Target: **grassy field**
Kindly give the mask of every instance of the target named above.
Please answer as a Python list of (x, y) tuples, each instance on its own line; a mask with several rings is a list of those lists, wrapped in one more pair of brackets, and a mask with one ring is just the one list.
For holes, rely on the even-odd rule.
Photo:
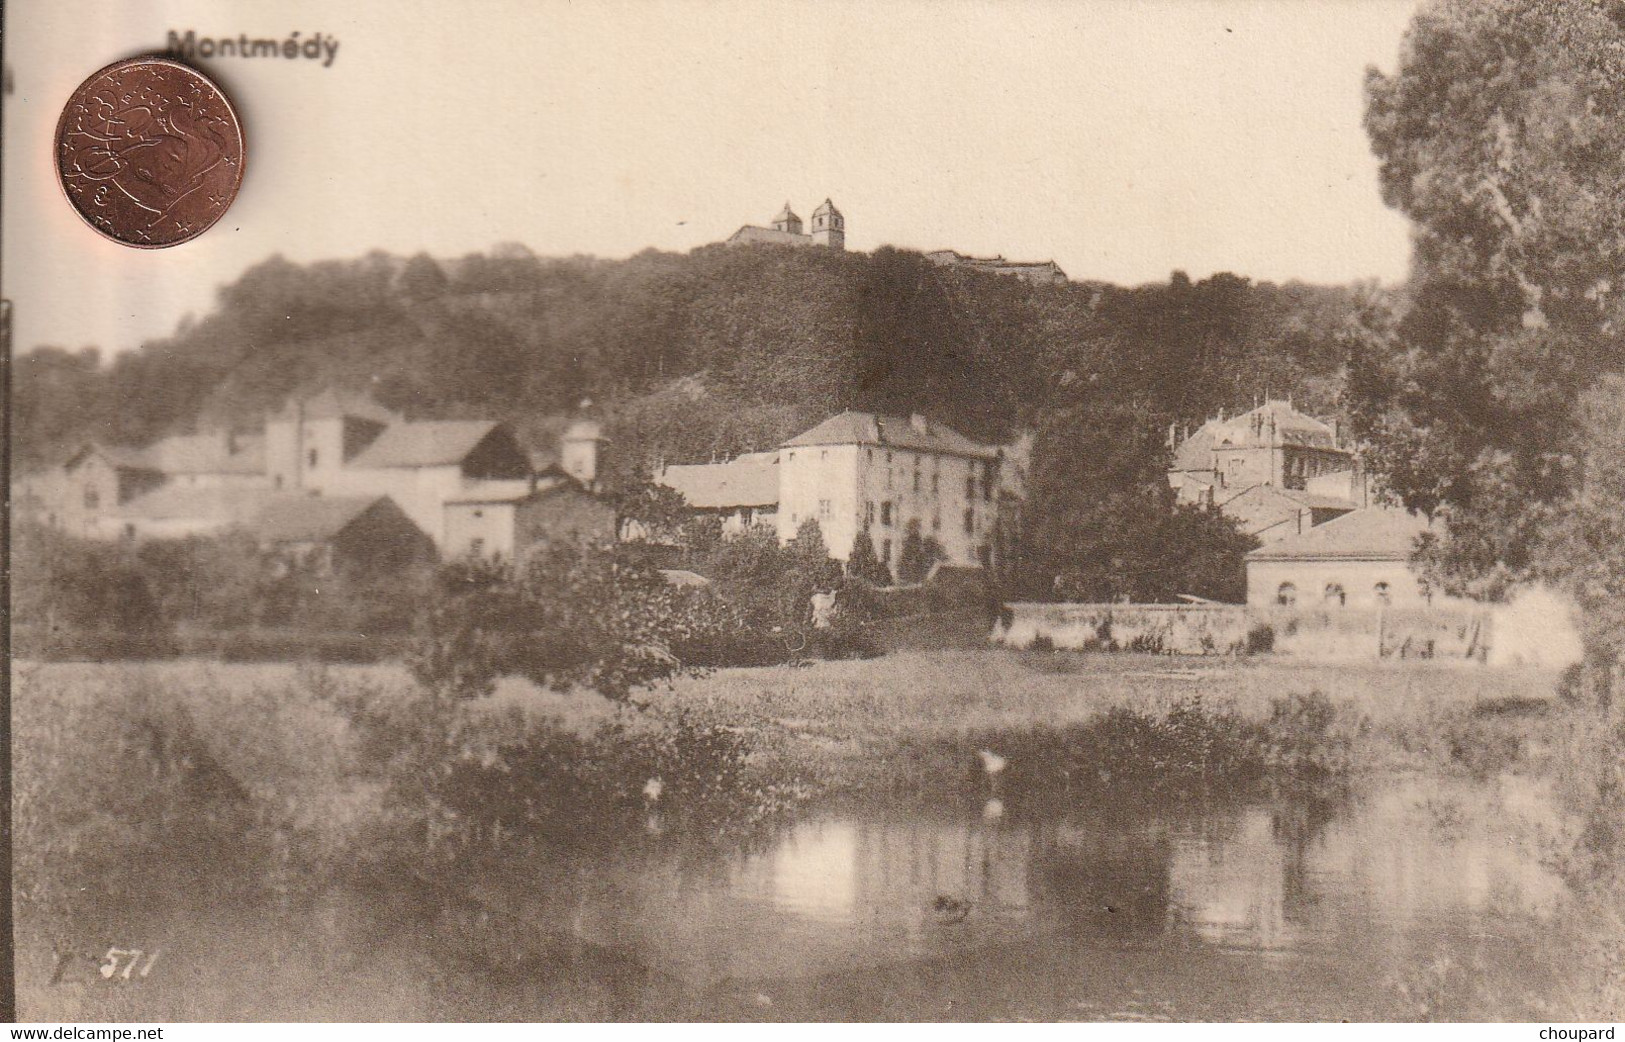
[[(643, 780), (658, 769), (677, 799), (684, 758), (696, 758), (696, 787), (738, 747), (745, 767), (726, 784), (780, 812), (803, 801), (862, 797), (983, 798), (978, 751), (992, 749), (1010, 758), (1009, 782), (1051, 792), (1080, 765), (1130, 756), (1156, 768), (1126, 777), (1132, 786), (1153, 786), (1183, 770), (1205, 785), (1210, 775), (1243, 764), (1266, 782), (1407, 770), (1490, 779), (1511, 771), (1568, 792), (1575, 813), (1551, 825), (1549, 841), (1581, 889), (1603, 876), (1620, 831), (1616, 805), (1597, 801), (1596, 759), (1617, 753), (1617, 737), (1604, 717), (1554, 698), (1555, 674), (1427, 664), (1314, 665), (1264, 657), (1244, 660), (966, 650), (899, 653), (872, 660), (721, 672), (644, 694), (642, 713), (589, 693), (559, 693), (509, 679), (486, 701), (461, 706), (460, 747), (445, 765), (480, 784), (532, 771), (569, 801), (581, 787), (589, 806), (635, 813)], [(68, 1006), (48, 982), (72, 961), (106, 948), (132, 910), (179, 886), (212, 905), (301, 907), (339, 879), (392, 879), (422, 863), (423, 818), (402, 819), (402, 785), (423, 770), (409, 736), (381, 754), (370, 746), (395, 723), (365, 735), (346, 705), (411, 705), (416, 689), (401, 667), (165, 662), (14, 664), (13, 710), (19, 995), (25, 1014), (139, 1019), (155, 1010)], [(605, 766), (576, 762), (697, 720), (712, 730), (686, 730)], [(521, 761), (525, 743), (549, 734), (546, 758)], [(1619, 994), (1617, 948), (1598, 978)], [(1621, 921), (1611, 896), (1594, 904), (1600, 922)], [(297, 989), (264, 1010), (298, 1015)]]

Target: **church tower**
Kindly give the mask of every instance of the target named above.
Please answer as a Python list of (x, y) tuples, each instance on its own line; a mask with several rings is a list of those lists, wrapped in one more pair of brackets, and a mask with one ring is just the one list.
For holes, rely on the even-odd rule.
[(815, 244), (828, 246), (837, 250), (844, 250), (844, 217), (829, 198), (824, 201), (813, 213), (811, 234)]
[(801, 218), (792, 211), (790, 205), (787, 201), (783, 208), (772, 222), (772, 229), (779, 231), (799, 235), (803, 233), (803, 224)]

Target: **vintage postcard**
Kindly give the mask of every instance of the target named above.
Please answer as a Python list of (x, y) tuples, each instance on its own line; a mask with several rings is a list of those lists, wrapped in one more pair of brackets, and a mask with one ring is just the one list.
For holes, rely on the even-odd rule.
[(1625, 10), (1613, 0), (837, 0), (164, 3), (14, 0), (4, 6), (3, 312), (7, 341), (15, 1015), (28, 1022), (545, 1021), (1538, 1022), (1589, 1039), (1625, 1014), (1625, 332)]

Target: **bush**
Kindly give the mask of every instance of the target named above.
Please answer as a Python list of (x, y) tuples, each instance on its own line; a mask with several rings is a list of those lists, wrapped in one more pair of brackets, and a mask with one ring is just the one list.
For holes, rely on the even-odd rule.
[(1245, 652), (1250, 655), (1271, 653), (1274, 651), (1276, 635), (1273, 625), (1267, 624), (1257, 624), (1248, 629), (1245, 641)]
[(781, 808), (779, 790), (753, 784), (748, 776), (749, 744), (739, 730), (680, 711), (623, 709), (612, 722), (582, 733), (517, 708), (499, 711), (422, 687), (407, 695), (336, 686), (328, 695), (332, 705), (351, 722), (361, 769), (385, 782), (395, 845), (406, 858), (433, 857), (455, 860), (473, 852), (510, 843), (542, 844), (562, 853), (579, 853), (628, 841), (680, 824), (687, 835), (726, 836), (755, 825)]
[(617, 556), (614, 551), (568, 545), (552, 545), (531, 556), (521, 572), (507, 565), (470, 560), (446, 567), (440, 588), (414, 639), (408, 661), (416, 679), (433, 689), (465, 699), (490, 693), (498, 676), (515, 674), (560, 691), (578, 684), (620, 701), (633, 692), (706, 668), (684, 654), (702, 659), (755, 646), (747, 617), (708, 589), (672, 586), (657, 570)]

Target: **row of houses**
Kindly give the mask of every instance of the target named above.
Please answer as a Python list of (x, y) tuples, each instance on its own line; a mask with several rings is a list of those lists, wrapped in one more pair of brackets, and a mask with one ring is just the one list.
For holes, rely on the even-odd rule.
[(508, 424), (492, 421), (412, 421), (367, 398), (327, 391), (290, 401), (253, 432), (214, 431), (168, 437), (143, 448), (87, 444), (60, 465), (19, 480), (14, 505), (18, 514), (80, 537), (96, 539), (180, 538), (243, 530), (268, 547), (299, 555), (335, 554), (381, 566), (420, 556), (512, 555), (537, 533), (570, 529), (615, 536), (614, 512), (596, 495), (601, 429), (588, 419), (568, 427), (554, 453), (528, 453)]
[(1362, 468), (1356, 450), (1342, 440), (1338, 426), (1302, 413), (1288, 400), (1267, 400), (1246, 413), (1214, 416), (1193, 431), (1169, 430), (1169, 444), (1173, 451), (1168, 480), (1180, 502), (1214, 507), (1264, 544), (1247, 556), (1248, 604), (1254, 607), (1400, 608), (1426, 606), (1435, 596), (1408, 565), (1417, 537), (1429, 528), (1427, 519), (1381, 502)]
[[(250, 434), (219, 431), (169, 437), (142, 448), (86, 444), (60, 466), (19, 481), (17, 512), (78, 536), (97, 539), (175, 538), (247, 531), (268, 547), (306, 558), (323, 553), (380, 566), (426, 556), (517, 559), (531, 546), (566, 534), (608, 541), (623, 534), (612, 505), (599, 493), (599, 465), (605, 442), (599, 423), (581, 418), (568, 426), (554, 452), (529, 452), (506, 423), (484, 420), (410, 421), (365, 397), (328, 391), (290, 401)], [(896, 417), (848, 411), (830, 418), (770, 451), (714, 463), (663, 467), (655, 479), (681, 493), (695, 512), (721, 517), (725, 534), (763, 526), (788, 543), (807, 520), (817, 520), (832, 556), (845, 562), (860, 530), (868, 530), (881, 561), (894, 566), (910, 533), (935, 542), (947, 564), (987, 568), (1008, 538), (1006, 527), (1026, 464), (1017, 450), (981, 445), (921, 415)]]
[[(411, 421), (362, 396), (325, 391), (290, 401), (251, 433), (218, 431), (169, 437), (142, 448), (86, 444), (60, 466), (19, 481), (15, 510), (80, 537), (107, 539), (170, 538), (244, 531), (285, 556), (325, 565), (338, 558), (386, 569), (412, 559), (474, 556), (515, 560), (533, 546), (564, 535), (606, 541), (623, 536), (622, 523), (599, 489), (599, 468), (606, 441), (598, 422), (576, 419), (550, 450), (527, 450), (509, 424), (489, 420)], [(987, 569), (1002, 561), (1024, 504), (1030, 440), (1002, 446), (983, 445), (930, 418), (845, 411), (769, 450), (715, 462), (663, 466), (654, 479), (680, 493), (694, 512), (718, 518), (725, 536), (763, 527), (787, 543), (807, 520), (817, 521), (832, 556), (844, 562), (865, 530), (882, 564), (895, 570), (909, 535), (934, 543), (945, 565)], [(1337, 429), (1280, 401), (1269, 401), (1245, 414), (1216, 417), (1176, 442), (1168, 478), (1180, 501), (1214, 506), (1265, 544), (1248, 556), (1248, 601), (1255, 606), (1403, 607), (1429, 603), (1432, 595), (1407, 564), (1424, 519), (1374, 504), (1354, 451), (1339, 440)]]
[(739, 533), (757, 525), (771, 529), (787, 542), (807, 520), (816, 520), (833, 558), (846, 562), (860, 531), (867, 531), (882, 564), (895, 568), (909, 534), (934, 541), (946, 565), (988, 568), (1003, 554), (1020, 501), (1027, 463), (1025, 442), (1003, 447), (984, 445), (922, 415), (893, 416), (847, 410), (790, 439), (772, 451), (751, 453), (724, 461), (662, 467), (655, 479), (680, 493), (694, 511), (719, 517), (724, 534)]

